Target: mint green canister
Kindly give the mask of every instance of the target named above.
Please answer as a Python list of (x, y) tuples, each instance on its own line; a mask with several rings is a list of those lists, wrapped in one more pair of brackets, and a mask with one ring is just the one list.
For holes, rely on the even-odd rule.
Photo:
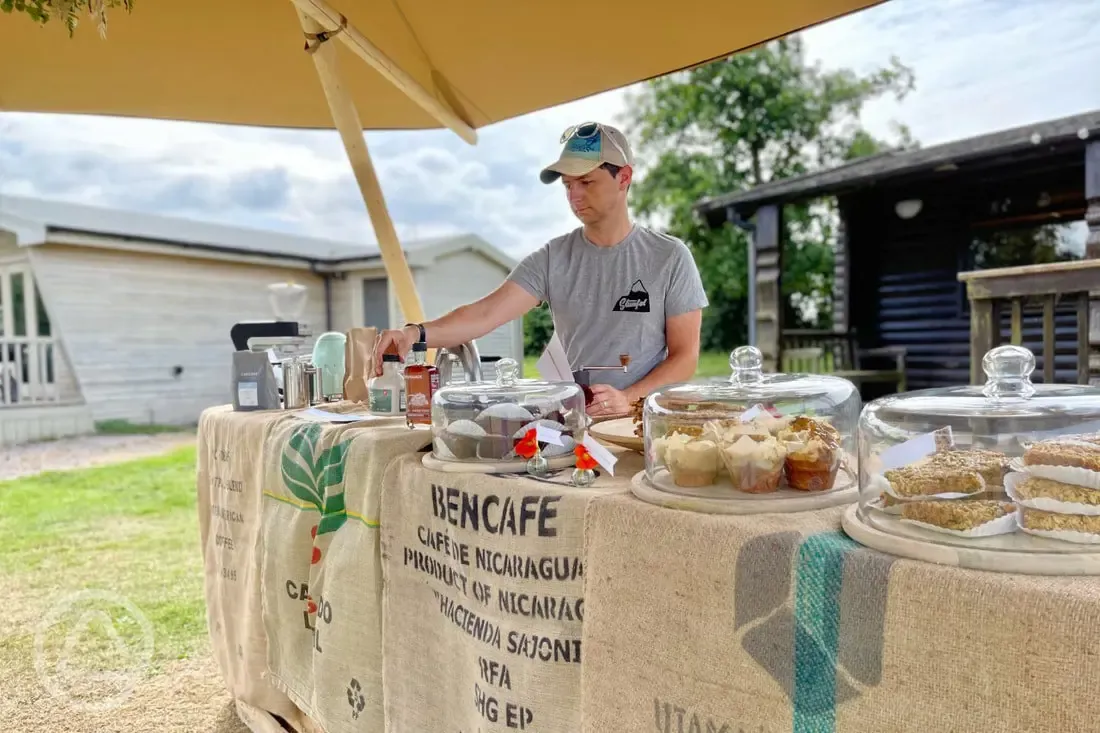
[(346, 334), (338, 332), (325, 332), (318, 337), (315, 343), (312, 355), (312, 364), (320, 369), (321, 375), (322, 396), (327, 401), (338, 400), (342, 398), (345, 372), (345, 354)]

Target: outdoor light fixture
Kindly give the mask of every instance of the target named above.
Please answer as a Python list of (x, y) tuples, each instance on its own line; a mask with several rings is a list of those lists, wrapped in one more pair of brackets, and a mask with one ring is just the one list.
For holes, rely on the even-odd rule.
[(923, 203), (920, 199), (908, 199), (897, 202), (895, 206), (895, 211), (898, 217), (905, 220), (911, 219), (917, 216), (922, 209)]

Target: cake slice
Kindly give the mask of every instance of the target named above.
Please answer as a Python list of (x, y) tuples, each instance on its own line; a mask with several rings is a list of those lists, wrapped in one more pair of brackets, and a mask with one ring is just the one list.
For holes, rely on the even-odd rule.
[(1021, 525), (1027, 529), (1046, 531), (1065, 531), (1096, 535), (1100, 535), (1100, 516), (1074, 515), (1049, 512), (1027, 508), (1021, 508)]
[(1030, 446), (1024, 453), (1024, 465), (1041, 465), (1075, 467), (1096, 471), (1100, 471), (1100, 443), (1077, 437), (1038, 442)]
[(973, 495), (985, 491), (986, 486), (981, 474), (977, 470), (948, 466), (941, 466), (929, 461), (886, 471), (884, 475), (897, 496), (907, 498), (952, 493)]
[(902, 509), (902, 518), (947, 529), (961, 531), (972, 530), (1000, 518), (1007, 516), (1015, 511), (1015, 505), (1011, 503), (991, 500), (965, 500), (961, 501), (919, 501), (906, 503)]
[(1015, 485), (1015, 494), (1022, 501), (1046, 498), (1068, 503), (1092, 506), (1100, 506), (1100, 491), (1072, 485), (1044, 478), (1030, 476)]

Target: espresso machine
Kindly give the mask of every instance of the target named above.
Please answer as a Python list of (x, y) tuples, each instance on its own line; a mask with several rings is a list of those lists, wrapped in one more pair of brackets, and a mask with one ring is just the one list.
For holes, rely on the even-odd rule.
[[(308, 300), (308, 289), (303, 285), (288, 281), (267, 286), (269, 301), (275, 320), (241, 321), (232, 326), (230, 336), (236, 352), (245, 352), (256, 355), (265, 354), (280, 395), (285, 395), (284, 364), (311, 355), (305, 346), (312, 335), (310, 327), (299, 319)], [(271, 405), (262, 404), (257, 409), (271, 409)]]

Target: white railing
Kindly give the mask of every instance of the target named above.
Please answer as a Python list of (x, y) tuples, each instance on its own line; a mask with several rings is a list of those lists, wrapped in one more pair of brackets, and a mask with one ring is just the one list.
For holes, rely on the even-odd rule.
[(58, 401), (60, 396), (57, 381), (59, 363), (55, 340), (51, 337), (0, 337), (0, 407), (17, 405), (53, 403)]

